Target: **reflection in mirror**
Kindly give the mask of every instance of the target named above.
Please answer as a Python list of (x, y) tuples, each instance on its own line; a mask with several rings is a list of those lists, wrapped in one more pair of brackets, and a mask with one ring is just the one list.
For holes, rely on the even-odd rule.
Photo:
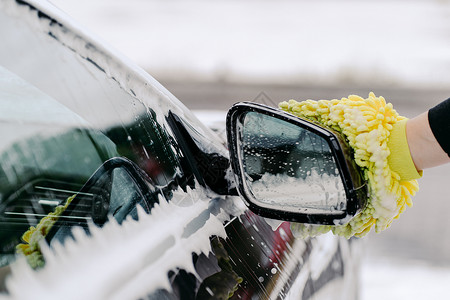
[(346, 208), (346, 195), (338, 167), (327, 141), (322, 137), (306, 129), (277, 118), (255, 112), (247, 112), (243, 123), (240, 155), (243, 161), (243, 167), (249, 192), (253, 195), (255, 204), (270, 209), (275, 209), (281, 211), (315, 214), (323, 213), (342, 214)]

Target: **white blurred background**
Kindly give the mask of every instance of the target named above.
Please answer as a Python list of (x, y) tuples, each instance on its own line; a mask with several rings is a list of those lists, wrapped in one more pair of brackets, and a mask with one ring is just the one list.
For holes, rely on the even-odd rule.
[(386, 85), (447, 86), (450, 78), (450, 7), (445, 0), (402, 1), (320, 0), (313, 1), (227, 0), (173, 0), (167, 1), (159, 0), (53, 0), (54, 3), (157, 77), (166, 77), (178, 80), (190, 80), (271, 83), (295, 84), (299, 82), (332, 84), (341, 83), (367, 83)]
[[(234, 102), (253, 99), (261, 94), (273, 103), (291, 98), (299, 100), (339, 98), (354, 93), (366, 96), (371, 91), (386, 97), (402, 115), (412, 117), (450, 96), (450, 1), (440, 0), (405, 1), (369, 0), (307, 0), (299, 1), (277, 0), (52, 0), (52, 2), (150, 73), (190, 108), (206, 110), (219, 109), (223, 112)], [(363, 277), (360, 299), (421, 299), (446, 298), (450, 276), (450, 207), (448, 181), (450, 173), (450, 165), (426, 171), (420, 182), (421, 190), (414, 199), (414, 207), (410, 209), (384, 233), (370, 235), (362, 271)]]

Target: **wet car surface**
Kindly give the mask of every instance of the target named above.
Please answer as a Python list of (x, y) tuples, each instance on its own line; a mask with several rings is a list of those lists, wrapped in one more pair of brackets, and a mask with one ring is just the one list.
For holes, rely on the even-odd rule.
[[(15, 273), (5, 284), (5, 300), (34, 295), (51, 297), (54, 291), (71, 292), (67, 299), (139, 299), (275, 299), (279, 298), (322, 299), (351, 299), (357, 296), (357, 257), (351, 254), (358, 243), (329, 235), (304, 240), (293, 238), (288, 222), (284, 222), (276, 229), (271, 227), (265, 219), (247, 210), (236, 191), (228, 151), (221, 138), (203, 124), (178, 100), (150, 76), (117, 53), (98, 42), (76, 23), (46, 2), (7, 0), (0, 4), (0, 35), (5, 46), (0, 47), (0, 96), (2, 139), (0, 146), (0, 265), (6, 278), (11, 267)], [(24, 244), (23, 235), (30, 226), (35, 226), (58, 206), (68, 205), (44, 236), (51, 248), (40, 242), (37, 256), (39, 272), (35, 272), (16, 255), (17, 244)]]

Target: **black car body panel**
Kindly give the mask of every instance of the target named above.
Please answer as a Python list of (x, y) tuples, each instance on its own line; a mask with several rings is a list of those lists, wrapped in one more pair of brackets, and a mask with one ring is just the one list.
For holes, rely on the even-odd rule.
[[(122, 56), (103, 44), (63, 13), (44, 1), (3, 0), (0, 4), (0, 73), (4, 79), (0, 86), (2, 140), (0, 144), (0, 239), (1, 273), (8, 274), (11, 267), (15, 271), (5, 287), (9, 293), (0, 298), (12, 299), (30, 295), (49, 298), (56, 291), (69, 295), (66, 299), (209, 299), (275, 299), (289, 296), (306, 299), (351, 299), (356, 297), (356, 261), (350, 256), (355, 243), (329, 235), (319, 238), (303, 240), (294, 238), (286, 221), (273, 230), (263, 218), (248, 211), (236, 193), (227, 150), (216, 134), (206, 127), (178, 100), (149, 75)], [(20, 242), (21, 234), (73, 194), (81, 200), (107, 171), (123, 164), (134, 174), (116, 181), (136, 192), (144, 202), (140, 204), (130, 198), (123, 203), (113, 203), (112, 190), (108, 192), (108, 206), (97, 207), (93, 201), (84, 223), (85, 230), (68, 230), (75, 240), (52, 244), (52, 250), (41, 244), (46, 264), (39, 272), (33, 272), (21, 258), (15, 262), (15, 246)], [(113, 215), (130, 203), (135, 206), (114, 220)], [(60, 222), (61, 228), (71, 227), (69, 223)], [(98, 210), (103, 219), (96, 222)]]

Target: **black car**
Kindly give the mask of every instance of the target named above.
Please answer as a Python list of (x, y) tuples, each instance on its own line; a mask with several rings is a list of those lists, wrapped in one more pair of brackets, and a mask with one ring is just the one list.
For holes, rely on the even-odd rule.
[[(354, 215), (363, 204), (352, 192), (352, 185), (359, 184), (350, 165), (346, 167), (345, 144), (338, 137), (317, 126), (267, 107), (249, 103), (236, 105), (228, 115), (229, 148), (219, 136), (200, 122), (185, 106), (149, 75), (122, 56), (100, 43), (67, 16), (45, 1), (3, 0), (0, 5), (0, 267), (2, 299), (226, 299), (357, 299), (358, 292), (358, 242), (337, 237), (329, 234), (314, 238), (293, 238), (289, 221), (336, 225)], [(309, 195), (289, 199), (289, 193), (280, 194), (274, 179), (287, 175), (291, 186), (318, 173), (317, 181), (309, 181)], [(253, 117), (282, 126), (264, 131), (259, 127), (245, 126)], [(320, 192), (315, 186), (324, 187), (323, 174), (334, 180), (336, 195)]]

